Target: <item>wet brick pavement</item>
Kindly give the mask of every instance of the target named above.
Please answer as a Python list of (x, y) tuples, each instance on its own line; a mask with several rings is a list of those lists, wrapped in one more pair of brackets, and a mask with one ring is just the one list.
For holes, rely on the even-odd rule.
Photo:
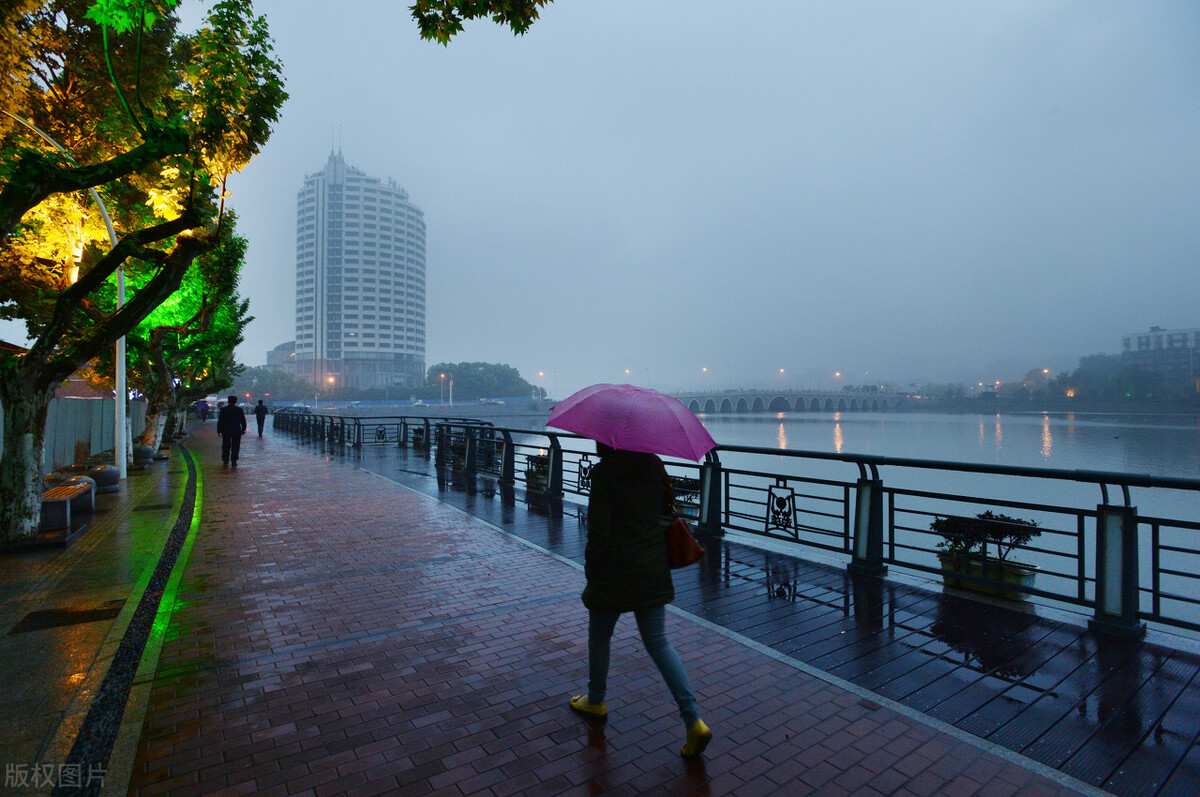
[(669, 625), (717, 738), (701, 761), (686, 762), (678, 754), (683, 727), (628, 618), (615, 639), (609, 722), (595, 726), (569, 712), (565, 698), (582, 690), (586, 677), (585, 613), (577, 597), (584, 583), (578, 569), (438, 502), (342, 464), (275, 443), (248, 437), (239, 469), (221, 470), (212, 439), (193, 443), (204, 471), (202, 519), (165, 640), (143, 728), (132, 785), (137, 794), (214, 792), (276, 794), (388, 793), (600, 793), (1048, 794), (1071, 791), (1029, 770), (821, 681), (686, 618), (672, 616)]

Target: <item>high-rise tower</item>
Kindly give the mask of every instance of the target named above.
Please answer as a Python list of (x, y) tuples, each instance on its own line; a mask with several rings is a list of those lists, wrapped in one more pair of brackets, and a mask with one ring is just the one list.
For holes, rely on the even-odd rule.
[(340, 152), (331, 153), (324, 170), (307, 176), (297, 200), (296, 297), (296, 373), (321, 388), (333, 385), (363, 388), (419, 385), (424, 382), (425, 352), (425, 224), (422, 210), (409, 202), (408, 193), (393, 180), (382, 181), (346, 164)]

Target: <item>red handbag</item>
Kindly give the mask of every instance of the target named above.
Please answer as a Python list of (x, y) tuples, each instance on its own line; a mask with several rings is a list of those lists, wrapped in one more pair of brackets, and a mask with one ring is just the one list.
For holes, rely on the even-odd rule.
[(684, 518), (676, 515), (666, 527), (664, 532), (667, 548), (668, 563), (671, 569), (679, 569), (696, 563), (706, 551), (694, 538)]

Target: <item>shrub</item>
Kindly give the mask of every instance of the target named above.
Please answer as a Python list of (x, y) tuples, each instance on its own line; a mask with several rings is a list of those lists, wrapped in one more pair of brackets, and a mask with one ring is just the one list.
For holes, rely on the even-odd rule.
[(944, 539), (936, 547), (948, 553), (974, 555), (987, 559), (989, 543), (995, 546), (997, 559), (1006, 560), (1013, 549), (1023, 546), (1041, 533), (1035, 521), (1019, 519), (995, 513), (989, 510), (970, 518), (958, 516), (936, 517), (929, 528)]

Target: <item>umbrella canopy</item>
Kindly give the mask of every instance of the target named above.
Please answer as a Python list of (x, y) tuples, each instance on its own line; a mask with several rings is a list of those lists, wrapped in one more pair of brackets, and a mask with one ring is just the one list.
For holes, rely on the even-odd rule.
[(576, 392), (559, 403), (550, 414), (547, 425), (584, 436), (618, 449), (650, 453), (699, 461), (717, 444), (697, 417), (678, 400), (654, 390), (629, 385), (597, 384)]

